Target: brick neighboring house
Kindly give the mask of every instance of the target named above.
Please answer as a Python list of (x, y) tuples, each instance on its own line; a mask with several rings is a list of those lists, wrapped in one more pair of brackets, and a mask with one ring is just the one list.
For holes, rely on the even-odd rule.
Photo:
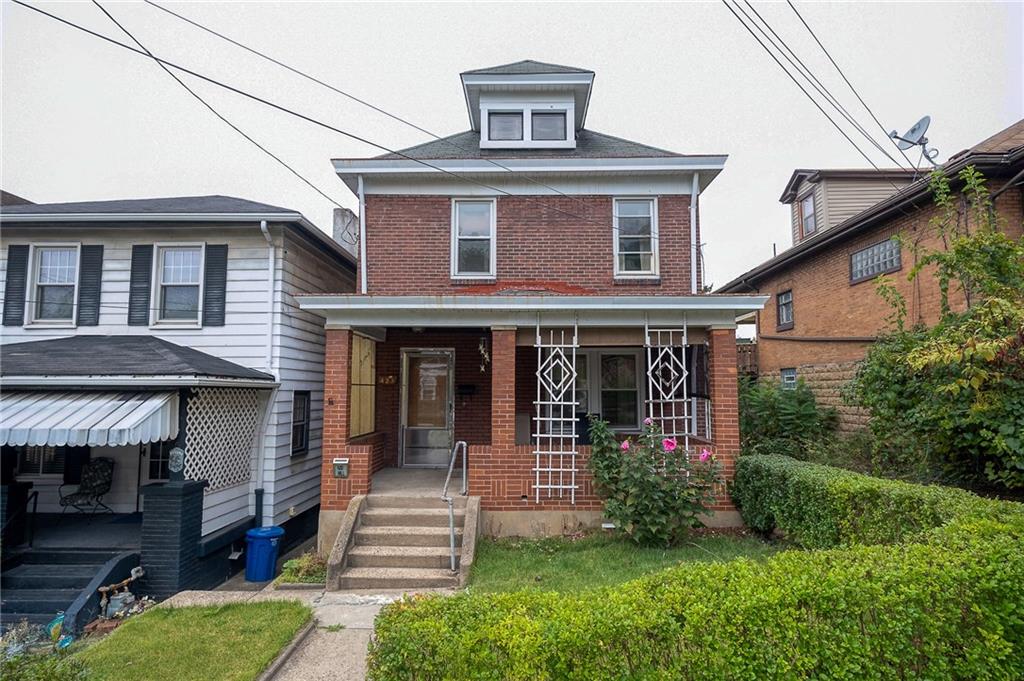
[[(854, 374), (870, 343), (886, 328), (890, 308), (879, 297), (872, 282), (881, 274), (889, 274), (908, 302), (908, 322), (934, 324), (940, 315), (938, 286), (926, 271), (912, 283), (905, 277), (913, 266), (913, 253), (890, 239), (898, 234), (929, 250), (942, 246), (929, 222), (936, 214), (927, 174), (915, 180), (902, 171), (796, 170), (780, 200), (792, 206), (794, 246), (721, 287), (719, 293), (755, 293), (772, 295), (764, 310), (757, 313), (757, 361), (760, 374), (787, 382), (803, 378), (822, 402), (840, 409), (841, 428), (848, 430), (862, 426), (867, 418), (860, 410), (841, 404), (840, 389)], [(976, 145), (951, 157), (940, 169), (953, 180), (961, 169), (973, 165), (983, 173), (995, 198), (995, 208), (1008, 235), (1018, 238), (1023, 234), (1021, 172), (1024, 167), (1024, 119)]]
[[(652, 416), (686, 448), (712, 447), (730, 478), (738, 444), (735, 318), (763, 306), (764, 296), (701, 294), (702, 275), (695, 256), (699, 235), (698, 198), (723, 168), (726, 156), (680, 154), (593, 131), (585, 126), (594, 73), (587, 70), (526, 61), (460, 74), (472, 129), (390, 155), (333, 161), (338, 175), (359, 198), (361, 242), (358, 295), (306, 295), (300, 306), (326, 318), (325, 433), (321, 501), (321, 548), (330, 549), (352, 497), (375, 490), (380, 476), (448, 466), (454, 441), (468, 442), (468, 494), (480, 498), (482, 531), (493, 535), (560, 533), (565, 527), (594, 526), (602, 515), (588, 472), (585, 414), (599, 414), (623, 434), (639, 432), (643, 418)], [(736, 524), (739, 517), (723, 488), (712, 523)], [(348, 460), (347, 478), (334, 473), (335, 458)]]

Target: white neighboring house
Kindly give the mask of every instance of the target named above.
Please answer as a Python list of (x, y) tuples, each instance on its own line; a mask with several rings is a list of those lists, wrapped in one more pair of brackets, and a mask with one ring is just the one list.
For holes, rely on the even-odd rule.
[[(0, 212), (0, 309), (3, 352), (0, 416), (5, 482), (33, 482), (40, 513), (62, 512), (57, 486), (78, 481), (83, 463), (101, 456), (115, 461), (113, 485), (103, 501), (115, 513), (145, 512), (145, 485), (183, 478), (208, 481), (202, 504), (201, 538), (217, 537), (216, 546), (230, 547), (253, 524), (285, 526), (292, 541), (315, 533), (320, 481), (323, 398), (324, 320), (297, 305), (296, 294), (353, 291), (356, 263), (350, 252), (295, 211), (231, 197), (206, 196), (50, 204), (6, 205)], [(176, 473), (173, 448), (187, 439), (184, 470)], [(134, 422), (117, 421), (131, 410)]]

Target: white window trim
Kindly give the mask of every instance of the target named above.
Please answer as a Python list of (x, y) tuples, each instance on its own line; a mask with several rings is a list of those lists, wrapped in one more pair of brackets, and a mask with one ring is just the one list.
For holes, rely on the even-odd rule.
[[(576, 148), (575, 123), (575, 103), (568, 101), (555, 103), (551, 102), (495, 101), (480, 105), (480, 148)], [(489, 113), (523, 113), (523, 136), (521, 140), (491, 140), (489, 134)], [(532, 115), (534, 113), (563, 113), (566, 118), (566, 138), (562, 140), (534, 140), (532, 136)]]
[[(150, 317), (150, 328), (169, 329), (193, 329), (202, 328), (206, 256), (206, 242), (158, 242), (153, 245), (153, 252), (151, 278)], [(195, 322), (178, 320), (172, 320), (164, 321), (160, 319), (160, 294), (162, 285), (160, 275), (161, 250), (168, 248), (199, 248), (201, 256), (200, 264), (197, 318)]]
[[(454, 280), (488, 280), (496, 278), (497, 245), (496, 240), (496, 198), (466, 197), (453, 197), (451, 202), (450, 251), (450, 277)], [(459, 239), (457, 231), (457, 206), (459, 202), (474, 202), (481, 203), (486, 202), (490, 203), (490, 260), (488, 273), (476, 273), (462, 274), (458, 272), (458, 243)], [(484, 240), (480, 237), (468, 237), (480, 240)]]
[[(638, 279), (656, 279), (660, 277), (659, 237), (658, 216), (658, 198), (649, 196), (621, 196), (613, 198), (613, 265), (614, 277), (621, 280)], [(619, 264), (619, 251), (618, 202), (623, 201), (635, 201), (642, 200), (651, 202), (652, 208), (652, 222), (651, 226), (652, 242), (652, 269), (648, 271), (621, 271)]]
[[(77, 328), (77, 318), (81, 260), (81, 242), (35, 242), (30, 245), (28, 264), (28, 279), (25, 294), (25, 302), (26, 312), (23, 328)], [(73, 305), (71, 318), (66, 320), (36, 320), (38, 298), (37, 294), (38, 282), (38, 249), (53, 248), (69, 248), (75, 248), (76, 252), (75, 279), (74, 284)]]
[(578, 348), (576, 352), (577, 362), (581, 359), (587, 363), (587, 370), (588, 384), (587, 388), (588, 412), (604, 418), (601, 405), (600, 365), (603, 355), (632, 355), (636, 357), (636, 379), (638, 400), (637, 407), (636, 426), (627, 428), (613, 428), (615, 432), (624, 433), (639, 433), (642, 428), (646, 398), (646, 373), (644, 353), (643, 348), (623, 347), (611, 347), (591, 348)]

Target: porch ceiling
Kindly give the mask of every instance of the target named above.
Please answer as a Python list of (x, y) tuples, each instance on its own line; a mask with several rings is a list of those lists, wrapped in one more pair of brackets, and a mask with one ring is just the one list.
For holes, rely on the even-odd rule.
[(687, 325), (732, 328), (738, 315), (762, 309), (768, 297), (739, 295), (665, 296), (501, 296), (489, 295), (409, 296), (334, 295), (313, 295), (299, 297), (300, 308), (325, 317), (327, 328), (352, 326), (375, 327), (409, 327), (420, 326), (449, 327), (542, 326), (559, 326), (564, 325), (597, 326), (679, 325), (685, 317)]

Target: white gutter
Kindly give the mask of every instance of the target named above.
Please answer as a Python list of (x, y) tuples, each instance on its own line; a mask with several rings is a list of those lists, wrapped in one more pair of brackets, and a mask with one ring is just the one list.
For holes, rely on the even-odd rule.
[(270, 389), (279, 386), (276, 380), (270, 379), (265, 380), (190, 376), (169, 376), (109, 375), (97, 376), (91, 375), (65, 376), (31, 375), (29, 376), (5, 376), (0, 379), (0, 383), (4, 388), (47, 387), (64, 387), (88, 389), (127, 386), (138, 388), (193, 387), (229, 387)]
[(368, 289), (367, 282), (367, 267), (366, 234), (365, 207), (365, 198), (363, 177), (360, 174), (357, 179), (357, 190), (359, 206), (359, 261), (358, 266), (360, 273), (360, 290), (362, 294), (366, 294)]
[(696, 294), (701, 293), (697, 289), (698, 282), (697, 271), (697, 263), (699, 251), (697, 241), (697, 220), (698, 216), (697, 205), (699, 193), (699, 173), (694, 172), (691, 187), (690, 210), (690, 229), (691, 259), (691, 293)]

